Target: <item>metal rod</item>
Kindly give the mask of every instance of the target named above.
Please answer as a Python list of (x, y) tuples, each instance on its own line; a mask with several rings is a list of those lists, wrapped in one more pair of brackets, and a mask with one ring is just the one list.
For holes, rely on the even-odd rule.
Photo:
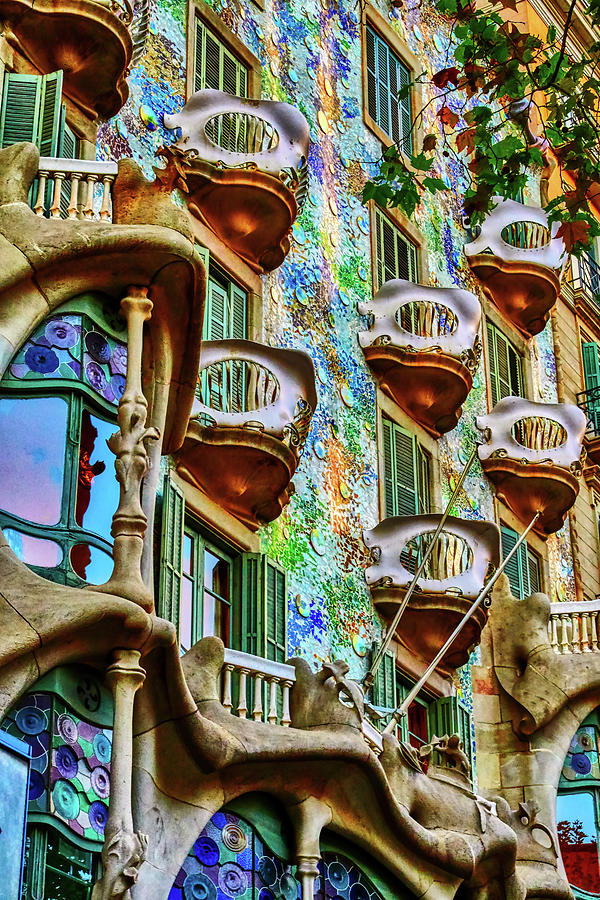
[(435, 545), (468, 473), (477, 455), (477, 445), (475, 445), (459, 478), (434, 533), (433, 537), (428, 545), (405, 595), (400, 604), (392, 622), (376, 654), (369, 671), (366, 675), (363, 683), (366, 691), (373, 685), (375, 676), (385, 653), (396, 631), (401, 619), (415, 589), (427, 562), (433, 551)]
[(538, 511), (525, 530), (520, 536), (515, 545), (492, 576), (440, 650), (429, 665), (420, 679), (411, 690), (401, 704), (394, 712), (390, 721), (384, 730), (384, 733), (390, 733), (396, 726), (401, 717), (407, 714), (408, 708), (446, 653), (464, 626), (483, 601), (533, 527), (542, 512)]

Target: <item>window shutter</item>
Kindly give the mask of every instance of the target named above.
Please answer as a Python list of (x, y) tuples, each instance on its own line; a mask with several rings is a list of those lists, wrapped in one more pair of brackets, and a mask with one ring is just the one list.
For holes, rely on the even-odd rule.
[(195, 50), (194, 91), (210, 88), (228, 92), (239, 97), (247, 97), (248, 89), (248, 73), (247, 69), (206, 26), (198, 16), (196, 22)]
[(430, 461), (429, 456), (416, 441), (417, 463), (418, 501), (418, 510), (419, 514), (424, 514), (429, 512), (431, 508), (430, 491)]
[[(373, 705), (377, 707), (381, 707), (393, 710), (397, 707), (396, 663), (394, 654), (388, 651), (384, 655), (378, 670), (376, 674), (373, 686)], [(383, 717), (379, 722), (381, 726), (385, 727), (389, 722), (391, 718), (390, 714)]]
[(375, 53), (375, 44), (376, 38), (375, 34), (371, 29), (367, 27), (366, 32), (367, 81), (367, 91), (368, 111), (369, 115), (373, 121), (377, 122), (377, 79)]
[(586, 342), (582, 344), (582, 350), (584, 373), (585, 389), (589, 391), (600, 387), (600, 375), (599, 350), (598, 345), (594, 342)]
[(416, 453), (416, 442), (413, 436), (406, 432), (393, 422), (394, 445), (393, 460), (394, 466), (396, 506), (396, 515), (416, 515), (418, 510)]
[(262, 594), (263, 570), (261, 554), (243, 553), (235, 562), (238, 578), (240, 603), (238, 609), (234, 611), (233, 633), (237, 644), (236, 648), (244, 652), (260, 656), (264, 656), (264, 628)]
[(42, 92), (42, 76), (5, 73), (4, 80), (2, 106), (0, 117), (0, 146), (3, 148), (22, 141), (37, 143), (39, 130), (40, 105)]
[(205, 40), (206, 30), (200, 18), (196, 15), (195, 24), (195, 48), (194, 71), (194, 92), (204, 89), (204, 77), (203, 70), (206, 53), (205, 44)]
[[(401, 146), (404, 152), (408, 155), (412, 155), (412, 139), (411, 135), (412, 119), (411, 99), (410, 94), (398, 99), (400, 126), (400, 136)], [(397, 61), (396, 70), (396, 75), (398, 90), (402, 90), (408, 86), (411, 80), (411, 72), (399, 61)]]
[(428, 724), (430, 740), (434, 735), (440, 737), (447, 735), (458, 734), (463, 744), (463, 750), (467, 756), (472, 766), (473, 760), (471, 722), (471, 714), (458, 696), (438, 698), (428, 706)]
[(377, 73), (377, 87), (378, 91), (377, 104), (377, 115), (376, 122), (388, 136), (392, 136), (390, 116), (390, 86), (389, 63), (389, 51), (387, 45), (376, 35), (375, 46), (375, 50)]
[(510, 390), (512, 396), (523, 397), (523, 388), (522, 367), (521, 358), (512, 345), (507, 340), (508, 352), (509, 372)]
[(227, 291), (217, 282), (211, 278), (208, 284), (204, 324), (204, 333), (203, 338), (206, 340), (222, 340), (226, 338), (228, 334), (228, 300)]
[(527, 547), (527, 563), (529, 582), (528, 594), (539, 592), (541, 590), (540, 567), (540, 561), (537, 555)]
[(182, 580), (184, 518), (185, 520), (185, 499), (182, 491), (174, 482), (169, 474), (166, 474), (163, 482), (161, 546), (158, 609), (158, 615), (172, 622), (178, 630), (179, 623), (179, 608)]
[(199, 254), (202, 260), (206, 272), (207, 278), (210, 264), (210, 254), (209, 250), (201, 245), (196, 243), (195, 248)]
[(40, 109), (38, 144), (41, 156), (54, 157), (58, 156), (60, 130), (62, 114), (62, 70), (42, 77), (42, 91)]
[(376, 207), (375, 214), (376, 289), (380, 288), (386, 281), (397, 278), (413, 281), (418, 279), (417, 254), (415, 245), (405, 237), (403, 233)]
[(384, 484), (385, 514), (386, 518), (395, 515), (395, 499), (392, 453), (392, 423), (387, 419), (383, 419), (383, 448), (384, 470)]
[[(515, 597), (522, 599), (522, 593), (523, 587), (522, 583), (521, 568), (519, 553), (517, 552), (512, 558), (504, 570), (509, 580), (512, 592)], [(517, 539), (517, 534), (511, 529), (503, 525), (501, 527), (501, 536), (502, 558), (505, 559), (515, 546)]]
[(521, 359), (506, 337), (493, 325), (489, 321), (487, 325), (488, 345), (488, 357), (490, 376), (490, 383), (492, 399), (492, 406), (496, 405), (501, 398), (512, 396), (523, 396), (523, 390), (521, 364)]
[(260, 654), (273, 661), (284, 662), (287, 657), (287, 577), (285, 571), (264, 556), (264, 622), (265, 628), (264, 651)]
[(246, 340), (248, 335), (247, 328), (247, 295), (240, 287), (232, 282), (230, 287), (231, 301), (231, 311), (229, 319), (229, 337), (233, 339)]
[[(59, 137), (58, 156), (63, 159), (73, 159), (77, 158), (77, 152), (78, 142), (76, 136), (67, 124), (65, 120), (66, 112), (66, 108), (63, 104), (61, 111), (61, 124), (59, 132)], [(71, 198), (71, 182), (67, 179), (62, 185), (61, 190), (60, 205), (61, 213), (64, 218), (68, 218), (68, 210)]]

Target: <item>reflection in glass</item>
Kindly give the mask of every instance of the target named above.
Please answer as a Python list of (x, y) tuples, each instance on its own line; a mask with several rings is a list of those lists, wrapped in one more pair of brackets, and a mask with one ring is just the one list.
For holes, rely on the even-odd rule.
[(76, 521), (88, 531), (109, 539), (113, 514), (117, 508), (119, 497), (119, 486), (115, 476), (113, 455), (107, 446), (106, 441), (115, 430), (115, 426), (92, 414), (85, 407), (82, 412), (77, 484), (77, 497), (75, 515)]
[(59, 544), (50, 540), (38, 538), (10, 528), (5, 528), (3, 532), (10, 547), (18, 558), (27, 564), (43, 567), (54, 567), (60, 565), (63, 557), (63, 551)]
[(594, 799), (591, 793), (581, 791), (568, 794), (560, 794), (557, 799), (557, 827), (561, 851), (569, 884), (594, 893), (600, 892), (600, 866), (598, 850), (598, 837)]
[(66, 402), (59, 397), (47, 398), (5, 398), (0, 398), (0, 444), (2, 448), (2, 459), (0, 463), (0, 502), (4, 510), (31, 522), (47, 525), (55, 525), (60, 521), (62, 500), (65, 459), (65, 443), (68, 407)]
[(93, 856), (91, 852), (80, 849), (49, 829), (47, 845), (45, 883), (45, 896), (59, 900), (87, 900), (91, 895), (92, 882), (94, 877), (93, 866)]
[(229, 645), (230, 617), (230, 563), (208, 550), (204, 551), (204, 587), (203, 636), (214, 635), (219, 636), (227, 648)]
[(182, 651), (189, 650), (193, 642), (193, 613), (195, 589), (194, 541), (191, 535), (185, 531), (183, 541), (183, 554), (182, 571), (183, 575), (181, 589), (179, 616), (180, 646)]
[(96, 547), (87, 543), (80, 543), (71, 548), (70, 559), (72, 570), (81, 578), (91, 584), (101, 584), (107, 581), (112, 573), (113, 561), (110, 555)]

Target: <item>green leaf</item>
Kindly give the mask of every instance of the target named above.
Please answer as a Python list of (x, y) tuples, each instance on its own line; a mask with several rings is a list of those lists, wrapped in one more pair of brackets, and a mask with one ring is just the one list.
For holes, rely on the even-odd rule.
[(448, 190), (448, 186), (446, 184), (441, 178), (435, 177), (425, 176), (422, 182), (423, 186), (430, 192), (435, 193), (442, 190)]

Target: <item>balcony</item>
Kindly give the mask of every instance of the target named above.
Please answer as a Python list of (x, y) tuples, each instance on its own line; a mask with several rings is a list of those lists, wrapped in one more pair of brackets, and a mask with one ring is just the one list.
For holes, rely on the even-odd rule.
[(369, 331), (359, 332), (358, 339), (370, 366), (377, 376), (381, 388), (410, 416), (436, 438), (455, 428), (462, 412), (462, 406), (472, 386), (473, 374), (479, 364), (481, 346), (478, 333), (481, 311), (479, 302), (473, 294), (464, 290), (427, 287), (399, 279), (386, 282), (371, 302), (358, 304), (359, 313), (370, 317)]
[(593, 464), (600, 465), (600, 387), (596, 387), (576, 394), (577, 404), (587, 417), (587, 426), (584, 438), (587, 455)]
[(134, 50), (129, 28), (134, 14), (130, 0), (109, 0), (103, 3), (92, 0), (0, 0), (1, 19), (10, 26), (9, 40), (13, 41), (39, 72), (48, 73), (63, 70), (63, 92), (91, 118), (109, 118), (115, 115), (125, 103), (129, 93), (126, 78)]
[(202, 348), (197, 393), (185, 440), (178, 459), (178, 470), (208, 496), (252, 529), (277, 518), (293, 493), (292, 477), (298, 464), (317, 402), (312, 361), (306, 353), (297, 350), (275, 349), (249, 341), (228, 340), (205, 343)]
[[(427, 663), (432, 660), (482, 589), (492, 568), (497, 567), (500, 557), (499, 531), (494, 523), (448, 517), (398, 627), (397, 637), (401, 643)], [(384, 519), (373, 530), (363, 532), (363, 539), (372, 556), (372, 564), (365, 570), (365, 579), (370, 588), (373, 602), (385, 619), (391, 621), (404, 597), (423, 555), (432, 542), (441, 515), (410, 516)], [(487, 611), (480, 607), (463, 629), (442, 661), (440, 668), (447, 673), (465, 664), (468, 660), (472, 647), (479, 643), (481, 632), (487, 617)]]
[(308, 124), (300, 112), (286, 103), (242, 99), (214, 90), (204, 90), (193, 95), (179, 114), (164, 117), (167, 128), (181, 128), (181, 136), (177, 142), (161, 151), (168, 167), (159, 176), (182, 188), (190, 210), (255, 271), (261, 273), (271, 271), (281, 265), (289, 250), (289, 235), (307, 191), (309, 133)]
[(37, 189), (33, 190), (32, 207), (36, 215), (44, 217), (112, 221), (112, 186), (117, 176), (118, 167), (116, 162), (40, 157), (37, 180)]
[(527, 206), (512, 200), (504, 200), (497, 203), (484, 222), (476, 238), (465, 246), (465, 253), (474, 272), (482, 282), (484, 293), (506, 317), (528, 338), (542, 331), (560, 291), (559, 271), (561, 267), (564, 248), (562, 241), (552, 237), (546, 214), (541, 208)]
[(583, 460), (582, 443), (586, 426), (586, 415), (576, 406), (568, 404), (548, 404), (531, 402), (515, 396), (501, 399), (487, 416), (476, 417), (476, 425), (483, 433), (485, 442), (477, 448), (484, 472), (495, 486), (497, 496), (514, 512), (523, 523), (528, 523), (538, 511), (542, 512), (534, 528), (542, 535), (554, 533), (562, 527), (567, 513), (575, 501), (579, 490), (578, 478)]
[(551, 603), (550, 608), (550, 621), (548, 626), (549, 640), (555, 654), (568, 655), (586, 653), (600, 653), (599, 635), (600, 631), (598, 618), (600, 611), (600, 599), (592, 601)]

